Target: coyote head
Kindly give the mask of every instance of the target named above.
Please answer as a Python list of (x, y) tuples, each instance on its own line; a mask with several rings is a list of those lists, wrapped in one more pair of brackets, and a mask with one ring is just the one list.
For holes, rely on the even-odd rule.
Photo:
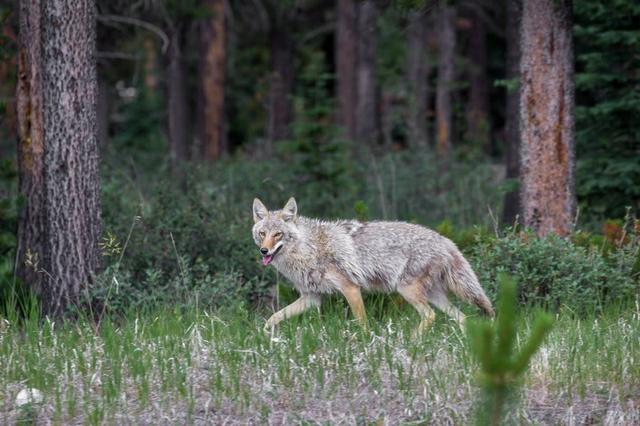
[(296, 224), (297, 216), (297, 205), (295, 200), (292, 196), (288, 201), (282, 210), (269, 211), (263, 203), (258, 199), (254, 199), (253, 206), (253, 213), (254, 225), (252, 231), (254, 240), (260, 251), (263, 257), (262, 261), (265, 266), (271, 263), (275, 256), (279, 253), (287, 250), (287, 246), (293, 244), (297, 238), (297, 228)]

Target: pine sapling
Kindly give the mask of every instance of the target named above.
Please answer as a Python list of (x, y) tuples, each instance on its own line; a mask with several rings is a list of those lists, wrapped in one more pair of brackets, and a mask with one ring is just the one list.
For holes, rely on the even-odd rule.
[(552, 319), (550, 315), (542, 312), (537, 315), (534, 321), (531, 334), (518, 350), (515, 345), (517, 334), (516, 326), (517, 322), (517, 286), (514, 280), (504, 274), (499, 274), (498, 281), (500, 291), (498, 303), (498, 315), (496, 321), (492, 322), (488, 320), (470, 321), (467, 326), (467, 332), (471, 350), (480, 365), (480, 381), (482, 389), (482, 398), (478, 405), (477, 416), (477, 423), (495, 425), (501, 424), (503, 416), (507, 407), (515, 403), (518, 395), (517, 389), (533, 355), (540, 347), (545, 337), (552, 327)]

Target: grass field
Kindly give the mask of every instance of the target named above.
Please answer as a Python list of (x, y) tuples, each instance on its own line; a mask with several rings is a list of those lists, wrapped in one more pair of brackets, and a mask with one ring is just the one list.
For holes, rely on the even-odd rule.
[[(410, 339), (418, 318), (410, 307), (386, 303), (384, 307), (369, 302), (371, 329), (363, 332), (352, 320), (343, 302), (329, 303), (322, 310), (285, 323), (272, 337), (262, 334), (263, 316), (241, 307), (212, 312), (195, 308), (187, 312), (160, 311), (152, 314), (131, 315), (117, 321), (103, 320), (98, 331), (91, 321), (61, 324), (0, 320), (0, 424), (26, 423), (143, 424), (335, 424), (391, 424), (404, 423), (467, 424), (474, 419), (474, 403), (478, 399), (477, 368), (468, 350), (465, 335), (441, 314), (432, 328), (419, 340)], [(567, 311), (557, 315), (553, 331), (535, 357), (524, 381), (520, 404), (507, 415), (513, 423), (572, 424), (640, 424), (640, 309), (637, 304), (628, 308), (611, 309), (603, 315), (577, 318)], [(43, 392), (44, 402), (17, 407), (14, 402), (19, 390), (33, 387)], [(534, 314), (525, 311), (520, 329), (525, 336)]]

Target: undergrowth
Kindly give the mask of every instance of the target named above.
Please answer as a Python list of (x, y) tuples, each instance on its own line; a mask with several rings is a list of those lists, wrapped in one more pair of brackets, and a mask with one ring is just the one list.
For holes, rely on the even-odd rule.
[[(98, 328), (92, 319), (58, 324), (29, 317), (22, 321), (14, 317), (0, 319), (0, 423), (11, 424), (24, 413), (13, 404), (17, 393), (24, 388), (39, 389), (45, 400), (30, 409), (38, 422), (101, 424), (108, 423), (152, 423), (160, 419), (169, 423), (312, 423), (320, 421), (354, 423), (418, 421), (438, 424), (469, 423), (475, 414), (471, 403), (479, 394), (476, 364), (470, 354), (464, 334), (443, 315), (418, 341), (409, 337), (419, 318), (407, 304), (382, 305), (373, 298), (365, 302), (370, 314), (371, 331), (362, 331), (352, 319), (345, 302), (337, 300), (324, 304), (321, 309), (283, 323), (272, 338), (262, 332), (264, 317), (242, 303), (213, 311), (201, 308), (195, 300), (189, 308), (167, 308), (145, 313), (131, 311), (117, 318), (106, 316)], [(555, 316), (555, 325), (523, 378), (521, 404), (507, 413), (506, 421), (513, 423), (561, 423), (606, 420), (628, 425), (640, 420), (637, 393), (640, 386), (640, 343), (639, 310), (638, 305), (621, 310), (612, 308), (600, 314), (577, 318), (568, 313)], [(523, 337), (531, 333), (533, 315), (527, 310), (517, 324), (516, 351), (524, 344)]]

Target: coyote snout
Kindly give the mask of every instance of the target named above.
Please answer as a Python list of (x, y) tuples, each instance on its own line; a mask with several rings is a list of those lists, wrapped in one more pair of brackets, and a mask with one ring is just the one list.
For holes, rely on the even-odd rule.
[(253, 238), (262, 255), (262, 263), (266, 266), (272, 264), (291, 281), (300, 294), (300, 299), (272, 315), (266, 323), (265, 328), (273, 327), (284, 319), (297, 315), (312, 307), (320, 305), (322, 295), (338, 292), (344, 295), (356, 319), (366, 325), (366, 315), (360, 291), (396, 291), (416, 309), (421, 317), (418, 333), (427, 328), (436, 317), (431, 304), (462, 324), (465, 317), (447, 298), (449, 292), (468, 302), (476, 305), (489, 315), (493, 316), (493, 309), (470, 265), (452, 241), (425, 227), (403, 222), (361, 222), (353, 220), (325, 221), (298, 216), (296, 200), (292, 197), (281, 210), (269, 211), (257, 197), (253, 204)]

